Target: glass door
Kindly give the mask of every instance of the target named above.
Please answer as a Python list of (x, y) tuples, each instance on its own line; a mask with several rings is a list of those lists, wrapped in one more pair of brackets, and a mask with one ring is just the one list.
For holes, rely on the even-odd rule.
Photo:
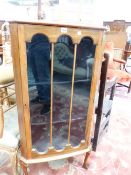
[(30, 113), (31, 125), (32, 147), (39, 152), (47, 153), (50, 146), (57, 150), (64, 150), (66, 146), (78, 147), (81, 143), (85, 141), (85, 133), (87, 121), (87, 116), (91, 83), (92, 79), (92, 73), (94, 61), (95, 50), (95, 46), (92, 39), (87, 36), (81, 38), (80, 43), (73, 43), (73, 38), (68, 35), (62, 35), (58, 36), (56, 43), (51, 43), (48, 36), (40, 33), (37, 33), (32, 37), (30, 42), (26, 43), (27, 59), (28, 87), (29, 91)]

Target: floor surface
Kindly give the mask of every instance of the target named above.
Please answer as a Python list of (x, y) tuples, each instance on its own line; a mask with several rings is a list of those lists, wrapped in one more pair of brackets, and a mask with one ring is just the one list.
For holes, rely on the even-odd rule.
[[(127, 89), (121, 88), (117, 88), (116, 94), (114, 99), (112, 112), (108, 131), (104, 136), (98, 146), (96, 152), (92, 152), (89, 161), (88, 160), (89, 167), (87, 170), (83, 169), (82, 166), (84, 158), (84, 155), (82, 155), (65, 159), (43, 163), (32, 165), (30, 167), (30, 175), (121, 175), (125, 174), (127, 175), (131, 175), (131, 139), (131, 93), (127, 95)], [(1, 151), (0, 152), (0, 175), (12, 175), (11, 163), (10, 163), (9, 159), (8, 154)]]

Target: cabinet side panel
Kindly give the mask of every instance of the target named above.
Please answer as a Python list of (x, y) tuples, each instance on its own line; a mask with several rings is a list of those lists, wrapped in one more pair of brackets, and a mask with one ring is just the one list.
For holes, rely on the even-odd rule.
[(100, 79), (100, 72), (102, 63), (102, 59), (103, 45), (103, 32), (99, 32), (99, 38), (96, 48), (95, 57), (95, 61), (94, 65), (92, 78), (91, 89), (89, 101), (89, 105), (87, 117), (86, 131), (85, 136), (86, 134), (86, 139), (87, 145), (89, 145), (91, 141), (91, 133), (93, 125), (94, 114), (95, 108), (95, 96), (99, 94), (96, 93), (98, 84)]
[[(25, 97), (25, 90), (24, 88), (25, 82), (23, 74), (23, 70), (21, 68), (22, 66), (24, 70), (25, 69), (24, 65), (25, 64), (21, 65), (22, 63), (20, 59), (25, 60), (21, 58), (19, 50), (20, 48), (20, 41), (23, 35), (22, 34), (23, 33), (19, 31), (19, 37), (18, 34), (18, 25), (14, 23), (15, 24), (11, 23), (13, 24), (10, 24), (11, 34), (11, 41), (12, 53), (13, 61), (14, 75), (16, 90), (16, 98), (18, 111), (18, 115), (20, 134), (20, 146), (22, 154), (25, 158), (30, 158), (30, 147), (31, 149), (30, 140), (30, 133), (29, 129), (27, 132), (26, 128), (29, 128), (25, 125), (28, 123), (29, 113), (26, 113), (26, 110), (28, 105), (25, 103), (24, 102), (26, 98)], [(28, 145), (27, 143), (28, 140)], [(21, 38), (20, 36), (21, 35)]]

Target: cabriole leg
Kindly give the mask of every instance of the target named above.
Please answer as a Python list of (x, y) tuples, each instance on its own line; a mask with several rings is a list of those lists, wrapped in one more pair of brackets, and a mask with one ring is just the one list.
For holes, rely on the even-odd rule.
[(87, 169), (88, 167), (87, 160), (88, 162), (89, 157), (91, 152), (87, 152), (84, 160), (83, 167), (83, 168)]

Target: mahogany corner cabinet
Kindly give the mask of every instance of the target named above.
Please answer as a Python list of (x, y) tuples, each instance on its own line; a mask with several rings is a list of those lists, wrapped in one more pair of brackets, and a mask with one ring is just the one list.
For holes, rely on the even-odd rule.
[(91, 151), (91, 139), (96, 101), (98, 93), (97, 92), (100, 76), (101, 64), (102, 64), (104, 28), (65, 25), (59, 24), (51, 24), (39, 22), (20, 22), (10, 22), (12, 52), (16, 90), (16, 95), (20, 134), (20, 161), (25, 174), (28, 174), (28, 165), (30, 164), (60, 159), (86, 153), (86, 155), (83, 166), (86, 167), (87, 159)]

